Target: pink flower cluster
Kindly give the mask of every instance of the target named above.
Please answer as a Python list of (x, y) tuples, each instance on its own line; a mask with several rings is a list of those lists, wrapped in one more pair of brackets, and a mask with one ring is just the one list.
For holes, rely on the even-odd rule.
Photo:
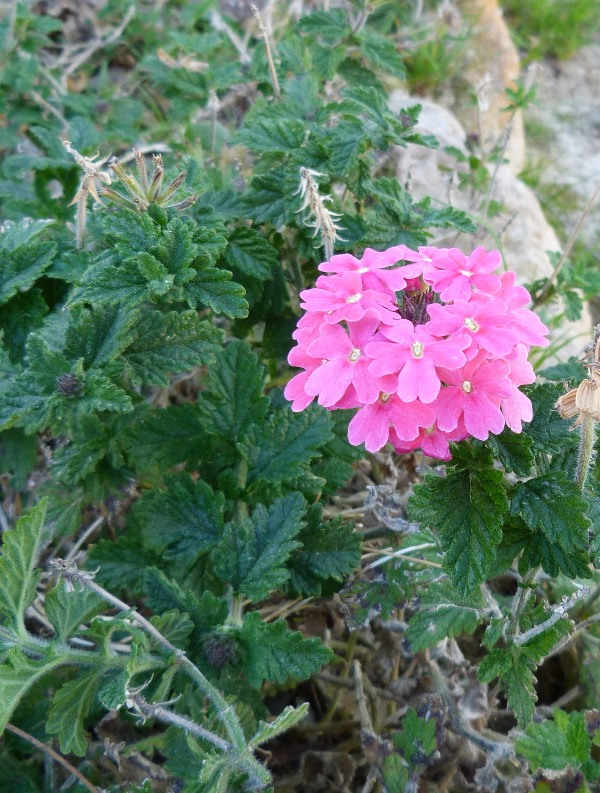
[(369, 451), (379, 451), (389, 440), (400, 453), (420, 448), (429, 456), (449, 460), (449, 443), (471, 436), (483, 440), (502, 431), (505, 425), (517, 433), (532, 416), (531, 402), (518, 388), (536, 379), (527, 357), (530, 346), (547, 346), (547, 328), (527, 306), (531, 297), (525, 288), (515, 285), (515, 272), (496, 273), (501, 263), (501, 253), (478, 247), (468, 256), (454, 248), (421, 247), (417, 252), (401, 245), (380, 252), (367, 248), (360, 260), (349, 254), (338, 254), (318, 267), (323, 272), (315, 287), (301, 292), (303, 314), (293, 335), (297, 343), (288, 356), (290, 365), (304, 369), (286, 385), (285, 394), (295, 412), (305, 409), (315, 398), (327, 409), (360, 408), (349, 423), (348, 436), (351, 445), (364, 444)]

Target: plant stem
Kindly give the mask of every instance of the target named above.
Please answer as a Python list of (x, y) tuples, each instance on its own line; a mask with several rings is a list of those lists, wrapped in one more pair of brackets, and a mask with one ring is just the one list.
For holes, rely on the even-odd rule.
[(50, 756), (58, 763), (64, 767), (68, 772), (74, 776), (92, 793), (101, 793), (101, 791), (95, 786), (76, 768), (71, 763), (49, 746), (28, 733), (8, 722), (5, 729), (21, 738)]
[(133, 620), (153, 637), (161, 645), (175, 654), (178, 664), (198, 686), (204, 695), (208, 697), (216, 710), (231, 739), (234, 748), (242, 752), (246, 746), (245, 736), (232, 706), (183, 652), (177, 648), (165, 637), (144, 617), (136, 611), (132, 611), (130, 606), (113, 595), (94, 582), (85, 571), (71, 570), (64, 570), (60, 573), (68, 579), (84, 585), (120, 611), (130, 613)]
[(532, 590), (530, 585), (534, 582), (541, 568), (537, 567), (524, 576), (519, 585), (519, 589), (514, 599), (511, 612), (511, 617), (508, 626), (508, 633), (509, 637), (516, 641), (519, 633), (519, 619), (528, 601), (532, 594)]
[(253, 4), (251, 5), (251, 9), (258, 23), (260, 36), (264, 43), (268, 65), (274, 92), (275, 98), (277, 101), (281, 101), (281, 92), (275, 67), (268, 33), (265, 27), (257, 7)]
[(576, 472), (574, 481), (581, 492), (583, 492), (592, 459), (594, 454), (595, 436), (595, 431), (594, 418), (588, 414), (581, 413), (580, 416), (581, 423), (580, 428), (581, 437)]
[(144, 715), (170, 725), (174, 725), (195, 736), (210, 743), (222, 752), (227, 752), (231, 751), (231, 744), (213, 733), (207, 730), (193, 721), (185, 717), (166, 709), (160, 705), (151, 704), (146, 701), (139, 695), (134, 695), (132, 699), (136, 706)]

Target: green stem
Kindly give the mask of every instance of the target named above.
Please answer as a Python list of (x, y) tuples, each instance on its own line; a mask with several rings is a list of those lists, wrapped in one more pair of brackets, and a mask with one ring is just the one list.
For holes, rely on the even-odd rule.
[(577, 468), (574, 481), (581, 492), (583, 492), (594, 452), (595, 438), (595, 431), (594, 420), (590, 415), (580, 414), (581, 421), (580, 430), (581, 437), (577, 464)]

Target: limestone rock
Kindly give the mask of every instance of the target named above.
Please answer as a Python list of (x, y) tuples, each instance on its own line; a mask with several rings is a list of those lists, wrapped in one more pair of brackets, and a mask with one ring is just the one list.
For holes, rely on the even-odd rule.
[[(500, 250), (507, 268), (515, 271), (521, 284), (551, 275), (552, 267), (547, 252), (560, 251), (562, 247), (553, 229), (548, 222), (533, 191), (516, 176), (507, 165), (502, 165), (497, 170), (489, 198), (501, 205), (501, 211), (484, 225), (479, 224), (480, 230), (476, 237), (452, 234), (435, 239), (434, 244), (445, 246), (457, 246), (467, 250), (479, 244)], [(476, 219), (481, 208), (482, 196), (456, 187), (458, 173), (467, 171), (467, 164), (460, 163), (443, 149), (451, 146), (466, 154), (466, 132), (452, 113), (434, 102), (395, 92), (390, 97), (391, 108), (396, 111), (411, 104), (420, 103), (423, 108), (417, 130), (422, 133), (435, 135), (440, 143), (439, 149), (434, 150), (415, 145), (397, 150), (396, 175), (403, 185), (408, 183), (412, 197), (417, 200), (429, 195), (441, 205), (449, 204), (472, 214)], [(554, 338), (569, 342), (560, 353), (560, 360), (572, 354), (579, 355), (583, 347), (591, 340), (592, 324), (590, 316), (586, 313), (579, 322), (563, 326)]]

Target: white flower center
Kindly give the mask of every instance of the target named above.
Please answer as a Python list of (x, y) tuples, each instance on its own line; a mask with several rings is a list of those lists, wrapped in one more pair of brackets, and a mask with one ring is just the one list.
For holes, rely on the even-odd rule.
[(468, 394), (472, 392), (473, 387), (471, 382), (467, 380), (464, 380), (462, 384), (462, 388), (464, 392)]
[(390, 398), (391, 394), (383, 392), (380, 392), (379, 399), (379, 401), (383, 403), (387, 402)]
[(361, 293), (357, 293), (346, 298), (346, 303), (352, 304), (355, 303), (361, 299), (362, 295)]
[(469, 329), (474, 332), (476, 332), (479, 330), (480, 326), (476, 323), (474, 319), (470, 317), (466, 317), (468, 318), (465, 318), (464, 323), (468, 329)]
[(359, 358), (361, 354), (361, 350), (358, 348), (354, 348), (351, 353), (348, 359), (352, 362), (356, 362)]
[(367, 267), (363, 267), (355, 271), (360, 274), (361, 274), (365, 273), (369, 271), (369, 268)]
[(412, 353), (414, 358), (418, 359), (423, 357), (424, 346), (421, 342), (417, 341), (412, 343)]
[(470, 277), (474, 274), (470, 271), (464, 270), (459, 270), (460, 274), (466, 277)]

